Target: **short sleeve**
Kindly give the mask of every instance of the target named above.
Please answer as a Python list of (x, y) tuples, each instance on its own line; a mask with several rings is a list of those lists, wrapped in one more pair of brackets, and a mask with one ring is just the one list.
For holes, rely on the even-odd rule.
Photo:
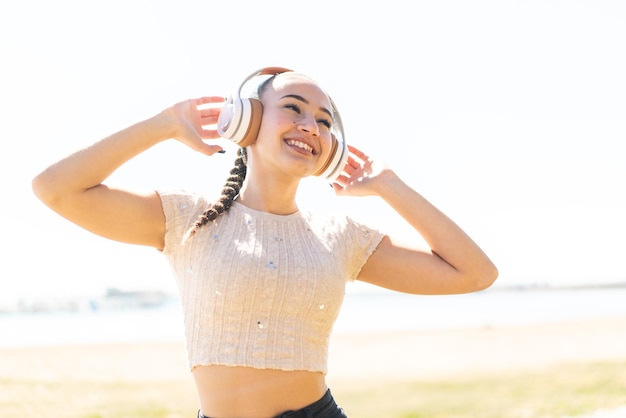
[(342, 240), (346, 252), (348, 256), (346, 261), (347, 263), (346, 267), (349, 273), (349, 281), (355, 281), (362, 268), (369, 258), (374, 252), (386, 234), (378, 230), (354, 220), (350, 217), (346, 217), (346, 224), (345, 233)]
[(163, 250), (164, 255), (170, 255), (174, 250), (182, 245), (184, 236), (187, 232), (195, 223), (199, 216), (211, 205), (203, 197), (198, 194), (181, 191), (156, 191), (160, 197), (166, 225), (165, 236), (165, 244)]

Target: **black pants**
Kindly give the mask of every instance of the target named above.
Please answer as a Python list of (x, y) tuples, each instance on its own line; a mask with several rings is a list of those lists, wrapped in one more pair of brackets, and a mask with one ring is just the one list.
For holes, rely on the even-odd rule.
[[(293, 411), (287, 411), (275, 417), (276, 418), (347, 418), (347, 416), (343, 410), (337, 405), (329, 389), (327, 390), (323, 397), (317, 401), (301, 409)], [(200, 411), (198, 413), (198, 418), (210, 418), (202, 415)]]

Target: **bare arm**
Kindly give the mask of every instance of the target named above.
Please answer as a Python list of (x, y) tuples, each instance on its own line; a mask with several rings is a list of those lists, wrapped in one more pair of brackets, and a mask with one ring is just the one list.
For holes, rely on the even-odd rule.
[(211, 155), (220, 150), (219, 146), (206, 144), (203, 140), (219, 137), (215, 130), (204, 130), (202, 126), (216, 123), (219, 109), (198, 109), (199, 104), (218, 103), (224, 100), (215, 96), (179, 103), (153, 117), (133, 125), (63, 159), (47, 168), (32, 180), (33, 190), (39, 199), (60, 215), (88, 230), (104, 237), (123, 242), (162, 248), (164, 243), (164, 217), (159, 198), (155, 192), (139, 194), (120, 189), (109, 188), (103, 182), (121, 165), (158, 143), (173, 138), (204, 154)]
[(471, 292), (486, 288), (494, 282), (498, 274), (496, 267), (472, 239), (455, 223), (418, 193), (407, 185), (389, 168), (373, 160), (356, 148), (350, 147), (351, 155), (346, 170), (349, 176), (340, 177), (334, 188), (338, 195), (376, 195), (381, 197), (421, 235), (430, 247), (431, 251), (402, 246), (394, 242), (392, 238), (385, 237), (361, 271), (359, 279), (383, 287), (408, 293), (431, 294), (447, 294)]

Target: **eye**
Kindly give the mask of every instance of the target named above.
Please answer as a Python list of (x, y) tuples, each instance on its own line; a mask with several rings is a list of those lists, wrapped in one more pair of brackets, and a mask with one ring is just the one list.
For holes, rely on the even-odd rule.
[[(303, 113), (299, 105), (294, 103), (289, 103), (284, 105), (284, 108), (288, 109), (299, 115)], [(326, 118), (321, 118), (316, 120), (317, 123), (322, 125), (326, 127), (326, 128), (330, 130), (332, 126), (332, 122), (330, 119)]]
[(317, 122), (325, 126), (327, 129), (331, 129), (332, 124), (329, 119), (321, 118), (323, 119), (318, 119)]
[(284, 107), (293, 111), (298, 114), (302, 113), (301, 112), (300, 107), (296, 104), (286, 104)]

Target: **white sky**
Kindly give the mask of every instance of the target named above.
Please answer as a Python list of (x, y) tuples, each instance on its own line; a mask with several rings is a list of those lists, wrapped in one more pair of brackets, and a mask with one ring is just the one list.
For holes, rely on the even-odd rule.
[[(64, 155), (184, 99), (204, 95), (228, 95), (246, 75), (260, 67), (278, 65), (305, 71), (323, 84), (341, 110), (348, 141), (387, 161), (413, 186), (465, 228), (495, 261), (501, 272), (498, 284), (597, 282), (625, 280), (626, 193), (626, 3), (616, 1), (408, 1), (364, 2), (316, 1), (121, 1), (96, 2), (35, 0), (4, 2), (0, 7), (0, 100), (4, 151), (0, 153), (0, 185), (4, 194), (1, 216), (4, 221), (0, 301), (23, 296), (86, 293), (107, 286), (174, 288), (166, 263), (156, 251), (107, 241), (80, 230), (44, 207), (31, 193), (30, 181), (37, 172)], [(174, 143), (159, 146), (122, 169), (110, 181), (139, 188), (178, 187), (218, 193), (234, 158), (234, 151), (208, 159)], [(378, 200), (368, 199), (341, 200), (340, 205), (365, 220), (411, 237)], [(306, 182), (302, 200), (308, 204), (334, 204), (328, 187), (320, 182)]]

